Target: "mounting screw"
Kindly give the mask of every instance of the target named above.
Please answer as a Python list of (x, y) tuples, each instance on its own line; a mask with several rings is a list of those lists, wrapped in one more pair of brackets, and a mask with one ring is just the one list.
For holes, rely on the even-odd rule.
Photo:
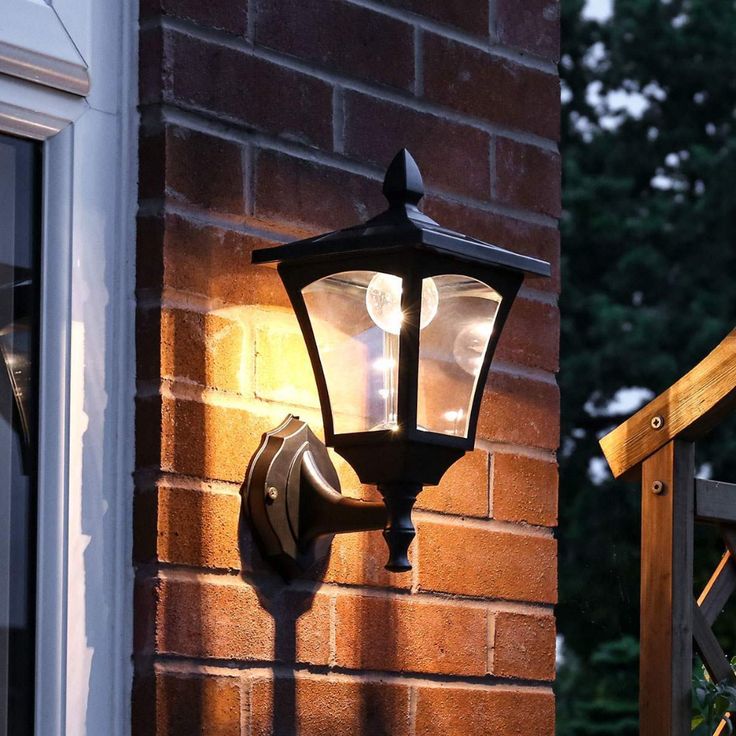
[(664, 482), (659, 480), (655, 480), (652, 485), (652, 492), (657, 495), (661, 495), (665, 490), (666, 487)]
[(651, 422), (651, 427), (656, 430), (663, 429), (665, 422), (663, 417), (659, 415), (652, 417)]
[(269, 486), (266, 491), (266, 499), (271, 502), (274, 502), (279, 497), (279, 492), (277, 488), (273, 486)]

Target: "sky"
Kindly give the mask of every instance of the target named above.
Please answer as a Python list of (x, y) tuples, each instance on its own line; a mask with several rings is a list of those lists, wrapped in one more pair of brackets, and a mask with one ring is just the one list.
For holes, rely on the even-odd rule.
[(586, 5), (583, 11), (583, 17), (591, 20), (606, 21), (612, 14), (613, 0), (587, 0)]

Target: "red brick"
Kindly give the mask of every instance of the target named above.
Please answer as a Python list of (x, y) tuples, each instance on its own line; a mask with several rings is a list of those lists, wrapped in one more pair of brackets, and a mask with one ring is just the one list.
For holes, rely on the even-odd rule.
[[(181, 33), (169, 32), (166, 48), (171, 72), (165, 78), (164, 101), (205, 110), (221, 119), (225, 117), (244, 125), (302, 143), (326, 147), (332, 146), (332, 90), (330, 85), (311, 76), (305, 75), (258, 58), (239, 50), (206, 42)], [(216, 178), (217, 172), (213, 167), (209, 175)]]
[(217, 211), (242, 216), (245, 208), (243, 149), (239, 144), (206, 134), (179, 127), (166, 127), (166, 192), (168, 196), (190, 203), (211, 211)]
[[(162, 251), (164, 239), (164, 224), (160, 218), (150, 217), (139, 217), (137, 221), (136, 244), (136, 289), (138, 293), (149, 288), (159, 294), (163, 281), (163, 266)], [(141, 355), (137, 355), (139, 364)]]
[(159, 15), (169, 16), (191, 21), (201, 25), (243, 36), (247, 33), (248, 0), (209, 0), (205, 3), (194, 0), (141, 0), (140, 7), (141, 20)]
[(152, 492), (139, 492), (134, 495), (133, 506), (133, 558), (135, 562), (145, 563), (155, 561), (158, 553), (158, 531), (157, 522), (158, 514), (157, 495)]
[(381, 496), (376, 487), (377, 486), (362, 484), (359, 480), (355, 472), (345, 459), (329, 448), (328, 450), (331, 460), (337, 471), (341, 487), (346, 494), (367, 501), (377, 501), (381, 500)]
[(501, 611), (494, 614), (493, 639), (493, 659), (492, 674), (499, 677), (546, 681), (554, 680), (555, 672), (556, 634), (554, 617), (550, 614), (530, 614)]
[(254, 680), (251, 690), (251, 736), (285, 736), (289, 734), (302, 734), (308, 736), (408, 736), (411, 732), (409, 718), (409, 688), (403, 685), (382, 682), (342, 678), (338, 680), (323, 676), (298, 674), (294, 677)]
[(428, 186), (484, 200), (489, 198), (490, 190), (489, 136), (483, 131), (448, 121), (439, 116), (412, 110), (406, 107), (355, 92), (345, 92), (345, 153), (362, 161), (368, 161), (385, 168), (399, 149), (407, 147), (416, 159)]
[[(252, 376), (244, 379), (244, 383), (250, 382), (250, 386), (242, 388), (259, 399), (289, 407), (306, 407), (316, 412), (320, 410), (316, 384), (303, 335), (292, 310), (254, 310), (247, 316), (249, 345), (240, 349), (249, 359), (244, 362), (244, 370), (252, 372)], [(350, 382), (346, 380), (344, 385), (354, 387), (354, 391), (346, 391), (351, 400), (362, 386), (355, 380)], [(339, 405), (333, 398), (333, 408)]]
[(446, 473), (438, 486), (426, 487), (418, 497), (417, 508), (428, 509), (445, 513), (481, 517), (489, 516), (489, 455), (483, 450), (476, 450), (468, 453), (451, 467)]
[(530, 300), (519, 297), (514, 303), (508, 320), (501, 335), (497, 349), (494, 357), (519, 364), (552, 372), (559, 370), (559, 353), (560, 319), (559, 309), (555, 306), (534, 300)]
[(255, 217), (274, 222), (300, 226), (317, 232), (353, 225), (381, 212), (386, 206), (379, 182), (338, 169), (274, 152), (261, 150), (257, 154), (255, 184)]
[[(137, 492), (135, 499), (135, 524), (134, 545), (135, 559), (139, 562), (155, 561), (211, 569), (241, 570), (268, 574), (273, 570), (264, 562), (256, 548), (247, 523), (240, 529), (241, 500), (237, 494), (161, 486), (156, 490)], [(328, 559), (318, 561), (314, 568), (304, 573), (304, 578), (341, 584), (388, 587), (407, 589), (411, 584), (411, 573), (395, 575), (384, 570), (388, 549), (380, 532), (336, 535)]]
[(212, 313), (204, 314), (177, 309), (164, 309), (161, 313), (161, 333), (160, 337), (161, 363), (161, 377), (169, 378), (178, 377), (201, 385), (237, 393), (249, 393), (252, 388), (252, 379), (248, 369), (252, 364), (252, 356), (244, 348), (248, 327), (246, 320), (224, 318)]
[(135, 549), (136, 559), (143, 562), (153, 560), (168, 563), (215, 569), (239, 570), (241, 566), (238, 541), (239, 533), (240, 497), (232, 494), (186, 488), (176, 488), (161, 486), (155, 490), (137, 492), (135, 499)]
[(326, 566), (320, 566), (307, 576), (330, 583), (403, 589), (408, 589), (411, 585), (411, 572), (398, 574), (389, 572), (384, 568), (388, 558), (388, 549), (381, 531), (341, 534), (335, 536)]
[[(160, 463), (162, 446), (162, 400), (160, 396), (136, 398), (135, 419), (135, 430), (136, 436), (135, 449), (136, 469), (158, 468)], [(139, 362), (143, 359), (138, 357)]]
[[(243, 147), (235, 143), (206, 134), (179, 127), (167, 126), (165, 133), (141, 140), (141, 168), (144, 173), (140, 186), (140, 197), (162, 199), (166, 197), (211, 211), (234, 215), (242, 218), (245, 212)], [(160, 169), (160, 176), (154, 173)]]
[(556, 462), (535, 459), (513, 454), (494, 452), (491, 463), (492, 516), (499, 520), (549, 526), (557, 526), (557, 505), (559, 480)]
[(133, 633), (134, 652), (142, 658), (148, 659), (151, 653), (155, 651), (156, 631), (155, 632), (158, 594), (154, 580), (148, 580), (136, 579), (134, 586), (134, 612), (135, 610)]
[(478, 425), (478, 437), (486, 440), (531, 446), (555, 451), (559, 445), (559, 390), (556, 384), (531, 379), (506, 373), (492, 372), (482, 399)]
[(164, 308), (160, 313), (159, 337), (161, 358), (160, 371), (163, 378), (175, 378), (250, 398), (255, 397), (286, 406), (305, 406), (317, 410), (319, 405), (314, 377), (302, 334), (291, 309), (269, 309), (265, 307), (227, 306), (204, 314), (183, 309)]
[(136, 356), (137, 366), (136, 377), (138, 381), (147, 381), (157, 382), (161, 371), (160, 348), (161, 330), (160, 311), (151, 309), (138, 309), (136, 313)]
[(560, 0), (525, 0), (524, 4), (516, 0), (496, 0), (495, 30), (498, 42), (553, 62), (560, 61)]
[(139, 39), (138, 88), (139, 98), (139, 103), (143, 105), (160, 101), (162, 94), (162, 90), (164, 71), (164, 40), (162, 28), (156, 27), (140, 32)]
[(557, 595), (556, 570), (556, 542), (552, 537), (508, 532), (478, 526), (422, 521), (419, 525), (419, 589), (453, 594), (533, 602), (555, 603)]
[(460, 687), (419, 687), (417, 693), (416, 736), (553, 736), (555, 729), (555, 710), (554, 697), (551, 692), (534, 689), (502, 687), (469, 689)]
[(222, 677), (209, 675), (157, 673), (136, 676), (133, 693), (133, 736), (148, 736), (168, 734), (197, 734), (203, 736), (240, 736), (241, 711), (243, 707), (239, 680), (235, 677)]
[(384, 4), (400, 9), (423, 15), (432, 20), (453, 26), (477, 36), (487, 37), (489, 28), (488, 7), (488, 0), (436, 0), (429, 2), (425, 0), (383, 0)]
[(260, 443), (261, 434), (278, 426), (289, 409), (278, 405), (270, 407), (271, 415), (254, 415), (245, 410), (181, 399), (165, 397), (162, 402), (162, 446), (160, 462), (161, 469), (185, 475), (239, 483), (243, 480), (248, 462)]
[[(243, 480), (248, 462), (258, 447), (262, 434), (279, 425), (289, 411), (289, 407), (263, 402), (257, 406), (264, 411), (261, 415), (243, 409), (181, 398), (177, 399), (167, 396), (137, 399), (137, 465), (139, 469), (152, 468), (193, 477), (239, 483)], [(317, 433), (321, 431), (320, 415), (305, 408), (300, 410), (303, 417)]]
[(560, 289), (560, 233), (556, 228), (530, 223), (495, 213), (485, 211), (434, 197), (429, 197), (424, 199), (426, 212), (443, 225), (508, 249), (548, 261), (552, 264), (552, 277), (526, 277), (525, 284), (534, 289), (558, 293)]
[(139, 289), (145, 288), (159, 290), (164, 287), (183, 292), (205, 296), (226, 304), (241, 305), (259, 304), (288, 307), (289, 302), (275, 268), (251, 265), (251, 256), (254, 249), (271, 246), (273, 242), (239, 232), (202, 224), (182, 216), (167, 214), (164, 219), (152, 218), (139, 220), (137, 265)]
[(336, 639), (336, 665), (353, 669), (408, 671), (428, 673), (483, 676), (487, 673), (488, 661), (487, 614), (482, 607), (445, 604), (438, 600), (434, 602), (421, 602), (400, 597), (390, 598), (344, 594), (337, 597)]
[(530, 68), (441, 36), (426, 34), (424, 49), (424, 94), (429, 99), (458, 111), (503, 126), (522, 130), (555, 140), (559, 137), (559, 81), (557, 76)]
[(285, 589), (283, 583), (264, 583), (260, 590), (234, 578), (200, 578), (196, 580), (159, 579), (157, 589), (158, 600), (155, 610), (155, 653), (235, 661), (278, 661), (287, 663), (302, 662), (324, 666), (329, 662), (330, 596)]
[(163, 132), (141, 134), (139, 141), (139, 168), (138, 191), (140, 200), (156, 199), (160, 200), (165, 197), (166, 189), (166, 140)]
[(407, 90), (414, 86), (414, 33), (411, 25), (382, 14), (337, 0), (257, 0), (255, 39), (257, 45), (267, 47), (347, 75)]
[(496, 137), (496, 184), (495, 197), (498, 201), (511, 206), (555, 217), (559, 217), (561, 210), (561, 165), (559, 153), (504, 138)]
[(157, 736), (155, 683), (151, 675), (136, 672), (134, 676), (131, 696), (131, 730), (132, 736)]

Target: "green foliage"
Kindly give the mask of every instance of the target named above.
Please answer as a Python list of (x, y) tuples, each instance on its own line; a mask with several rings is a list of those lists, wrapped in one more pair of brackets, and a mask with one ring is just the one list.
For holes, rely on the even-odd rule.
[[(736, 686), (729, 683), (714, 683), (707, 673), (704, 666), (701, 665), (695, 669), (693, 676), (693, 706), (692, 733), (696, 736), (712, 736), (719, 724), (732, 712), (736, 711)], [(735, 732), (731, 718), (727, 718), (725, 734), (729, 736)], [(730, 661), (733, 667), (736, 663), (736, 657)]]
[[(564, 155), (562, 341), (562, 424), (560, 530), (560, 630), (570, 657), (560, 673), (560, 734), (629, 733), (630, 715), (616, 715), (613, 700), (609, 726), (592, 719), (587, 730), (570, 730), (568, 716), (583, 719), (577, 700), (604, 697), (590, 691), (596, 670), (592, 656), (602, 645), (638, 635), (639, 539), (639, 497), (637, 489), (592, 471), (601, 467), (598, 439), (637, 407), (616, 408), (620, 390), (638, 387), (656, 395), (706, 355), (736, 323), (736, 246), (732, 232), (736, 216), (736, 117), (736, 3), (711, 0), (615, 0), (613, 17), (605, 24), (583, 19), (584, 0), (563, 0), (563, 99), (562, 150)], [(698, 461), (711, 463), (715, 477), (736, 482), (736, 432), (730, 423), (704, 449)], [(702, 581), (718, 556), (713, 538), (702, 532), (698, 542), (696, 578)], [(626, 688), (636, 698), (634, 680)]]
[(637, 641), (631, 637), (624, 637), (599, 646), (586, 663), (573, 656), (560, 671), (558, 686), (558, 694), (560, 701), (558, 716), (558, 733), (568, 736), (638, 736), (638, 711), (636, 687), (639, 649)]

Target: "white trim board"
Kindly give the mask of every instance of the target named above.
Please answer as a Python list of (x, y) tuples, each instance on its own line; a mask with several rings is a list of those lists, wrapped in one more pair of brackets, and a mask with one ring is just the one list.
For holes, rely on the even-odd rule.
[(52, 6), (36, 0), (0, 0), (0, 72), (79, 95), (88, 95), (90, 88), (90, 80), (86, 64), (69, 34)]
[(43, 261), (42, 272), (39, 462), (39, 518), (37, 596), (36, 733), (42, 736), (127, 736), (130, 732), (133, 573), (131, 564), (134, 362), (134, 254), (137, 132), (136, 117), (136, 4), (131, 0), (78, 0), (63, 2), (65, 27), (52, 6), (35, 0), (0, 0), (0, 40), (18, 45), (22, 38), (10, 38), (3, 14), (7, 3), (39, 6), (48, 19), (51, 11), (79, 59), (78, 48), (94, 49), (90, 73), (104, 82), (85, 98), (39, 79), (0, 73), (0, 131), (44, 141)]

